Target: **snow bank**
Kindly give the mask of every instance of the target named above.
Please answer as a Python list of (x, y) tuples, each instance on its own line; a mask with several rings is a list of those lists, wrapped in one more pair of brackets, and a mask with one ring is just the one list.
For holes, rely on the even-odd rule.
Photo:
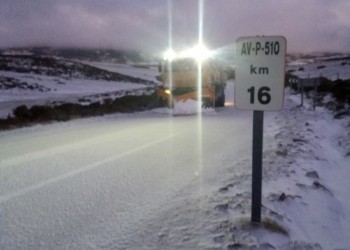
[(197, 114), (198, 112), (199, 109), (201, 113), (207, 113), (214, 112), (214, 108), (202, 108), (202, 103), (195, 100), (189, 99), (184, 101), (179, 101), (174, 105), (173, 112), (174, 115), (184, 115)]

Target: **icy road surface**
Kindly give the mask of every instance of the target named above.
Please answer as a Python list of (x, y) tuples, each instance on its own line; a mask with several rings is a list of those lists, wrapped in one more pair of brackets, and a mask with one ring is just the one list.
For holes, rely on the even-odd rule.
[(193, 183), (198, 183), (198, 192), (202, 191), (201, 181), (209, 179), (243, 158), (248, 158), (251, 153), (251, 112), (241, 112), (228, 107), (214, 113), (206, 114), (201, 118), (194, 116), (173, 117), (153, 111), (143, 113), (76, 120), (71, 122), (37, 126), (0, 133), (0, 249), (119, 249), (132, 248), (134, 236), (146, 230), (146, 221), (155, 219), (165, 206), (178, 193)]

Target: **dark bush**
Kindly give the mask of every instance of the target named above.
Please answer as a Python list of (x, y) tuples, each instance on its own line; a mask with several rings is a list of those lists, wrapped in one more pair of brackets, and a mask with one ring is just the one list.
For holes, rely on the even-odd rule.
[(342, 81), (344, 80), (337, 80), (334, 85), (331, 91), (332, 91), (333, 96), (339, 101), (343, 103), (348, 103), (350, 106), (350, 80)]
[(103, 110), (102, 106), (100, 102), (94, 102), (83, 108), (83, 112), (82, 116), (90, 116), (101, 115), (103, 114), (102, 110)]
[(21, 121), (17, 119), (12, 117), (9, 117), (5, 119), (0, 119), (0, 130), (8, 129), (14, 127), (19, 127), (22, 122), (23, 121)]
[(59, 114), (64, 114), (65, 116), (72, 117), (76, 117), (80, 115), (82, 107), (82, 105), (78, 104), (69, 103), (65, 103), (54, 107), (54, 109), (56, 113), (56, 115)]
[(67, 121), (71, 119), (71, 116), (67, 113), (59, 111), (61, 110), (55, 109), (54, 110), (52, 119), (56, 121)]
[(32, 121), (45, 121), (52, 120), (54, 115), (53, 108), (49, 106), (42, 106), (34, 105), (36, 106), (32, 106), (29, 111), (30, 111), (30, 117)]
[(346, 103), (350, 104), (350, 80), (340, 80), (332, 81), (326, 78), (321, 78), (320, 83), (318, 87), (318, 91), (321, 93), (331, 93), (334, 98), (339, 102), (342, 104)]
[(24, 120), (29, 120), (30, 118), (30, 112), (26, 105), (23, 105), (16, 107), (13, 111), (14, 116), (19, 119)]

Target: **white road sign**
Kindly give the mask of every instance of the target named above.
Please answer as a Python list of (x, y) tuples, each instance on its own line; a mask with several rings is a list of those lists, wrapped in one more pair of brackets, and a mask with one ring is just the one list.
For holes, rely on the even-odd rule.
[(282, 109), (284, 105), (284, 90), (285, 68), (286, 44), (286, 39), (281, 36), (263, 36), (261, 37), (241, 37), (236, 40), (236, 69), (235, 76), (236, 78), (234, 88), (235, 106), (239, 109), (253, 110), (270, 111), (277, 111)]

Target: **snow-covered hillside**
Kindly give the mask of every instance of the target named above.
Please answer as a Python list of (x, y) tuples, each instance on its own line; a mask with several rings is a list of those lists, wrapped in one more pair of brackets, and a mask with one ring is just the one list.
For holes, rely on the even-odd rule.
[(158, 81), (155, 77), (159, 75), (158, 68), (156, 65), (143, 66), (139, 65), (119, 64), (114, 63), (100, 62), (83, 62), (86, 64), (112, 72), (116, 72), (121, 74), (140, 78), (155, 82), (159, 82)]
[[(102, 80), (66, 79), (58, 77), (44, 76), (40, 76), (32, 74), (26, 74), (0, 71), (0, 82), (3, 78), (6, 82), (6, 89), (2, 89), (0, 92), (1, 102), (0, 117), (6, 117), (12, 114), (13, 109), (21, 105), (26, 105), (29, 107), (36, 105), (53, 105), (63, 103), (72, 103), (89, 104), (97, 101), (101, 102), (105, 99), (110, 98), (117, 98), (126, 95), (139, 95), (154, 91), (154, 88), (147, 85), (129, 82), (117, 82)], [(7, 83), (15, 83), (12, 86)]]
[(112, 64), (116, 68), (123, 68), (128, 67), (129, 74), (118, 73), (118, 70), (113, 71), (109, 71), (96, 67), (91, 66), (87, 63), (71, 61), (62, 58), (23, 56), (14, 55), (12, 56), (0, 56), (0, 118), (6, 118), (12, 114), (13, 109), (21, 105), (26, 105), (30, 107), (34, 105), (47, 105), (51, 106), (63, 103), (70, 103), (89, 104), (95, 102), (101, 102), (107, 99), (114, 99), (126, 95), (140, 95), (153, 93), (156, 83), (154, 78), (148, 77), (143, 77), (139, 72), (145, 69), (119, 64)]
[(103, 49), (99, 48), (64, 48), (42, 47), (18, 47), (16, 48), (4, 49), (0, 49), (0, 54), (5, 55), (16, 55), (39, 56), (52, 56), (74, 60), (78, 60), (98, 62), (121, 63), (148, 63), (155, 60), (155, 58), (149, 54), (140, 52), (141, 51), (129, 50)]
[(350, 78), (350, 57), (347, 55), (341, 55), (343, 56), (337, 55), (339, 56), (331, 56), (325, 57), (325, 56), (309, 58), (302, 60), (298, 59), (291, 61), (287, 67), (287, 71), (296, 76), (303, 78), (311, 78), (324, 77), (329, 79), (333, 81), (339, 79), (345, 80)]

